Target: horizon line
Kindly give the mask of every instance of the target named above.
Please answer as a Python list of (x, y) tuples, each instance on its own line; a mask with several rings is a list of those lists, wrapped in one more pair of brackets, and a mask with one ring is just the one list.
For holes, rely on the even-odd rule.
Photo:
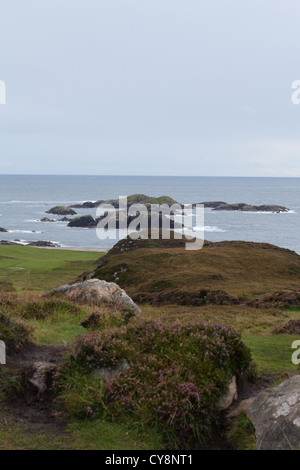
[(0, 173), (0, 176), (55, 176), (74, 177), (78, 176), (81, 177), (131, 177), (168, 178), (274, 178), (299, 179), (300, 176), (277, 176), (247, 175), (145, 175), (141, 174), (137, 175), (133, 174), (75, 174), (69, 174), (37, 173)]

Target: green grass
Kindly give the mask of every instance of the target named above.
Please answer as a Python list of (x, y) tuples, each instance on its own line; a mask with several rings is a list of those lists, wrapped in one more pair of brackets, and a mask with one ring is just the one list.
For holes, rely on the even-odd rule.
[(65, 431), (58, 434), (54, 431), (42, 432), (34, 432), (24, 427), (19, 426), (8, 418), (0, 419), (0, 450), (152, 450), (161, 448), (161, 443), (158, 436), (154, 433), (147, 432), (136, 427), (126, 427), (125, 425), (117, 423), (110, 423), (99, 420), (92, 421), (88, 420), (84, 421), (70, 423)]
[(270, 336), (243, 335), (242, 338), (245, 343), (250, 349), (254, 360), (257, 366), (258, 373), (263, 374), (279, 374), (285, 371), (291, 372), (295, 372), (299, 371), (299, 366), (292, 363), (291, 358), (292, 354), (294, 351), (291, 347), (293, 340), (299, 340), (299, 336), (293, 335), (268, 335)]
[(228, 441), (232, 446), (234, 450), (255, 450), (256, 446), (255, 429), (253, 425), (245, 412), (246, 411), (242, 411), (233, 421), (227, 434)]
[[(235, 328), (242, 333), (243, 340), (250, 349), (260, 375), (277, 375), (286, 372), (299, 372), (299, 367), (291, 363), (292, 342), (300, 337), (295, 335), (272, 335), (271, 331), (276, 326), (282, 325), (290, 320), (299, 318), (300, 313), (299, 309), (294, 309), (282, 311), (278, 308), (257, 309), (247, 306), (223, 306), (209, 305), (202, 307), (172, 304), (156, 307), (145, 304), (142, 307), (142, 319), (147, 320), (159, 320), (170, 324), (176, 320), (182, 323), (197, 321), (219, 322)], [(125, 422), (110, 422), (96, 418), (78, 420), (72, 416), (69, 420), (66, 431), (58, 434), (50, 430), (38, 433), (17, 424), (0, 414), (0, 449), (43, 449), (47, 450), (72, 449), (124, 450), (161, 449), (163, 444), (157, 433), (129, 420)], [(84, 252), (64, 250), (52, 250), (18, 246), (0, 246), (0, 290), (16, 288), (21, 303), (31, 299), (37, 299), (38, 295), (60, 285), (73, 281), (84, 271), (96, 269), (94, 262), (103, 254), (96, 252)], [(11, 318), (23, 319), (33, 327), (32, 340), (39, 344), (52, 345), (71, 345), (79, 335), (88, 333), (80, 324), (90, 311), (89, 307), (80, 305), (77, 311), (72, 312), (66, 305), (51, 311), (49, 315), (31, 316), (31, 310), (22, 315), (16, 310), (11, 312)], [(147, 265), (148, 257), (142, 252), (134, 254), (134, 261), (140, 263), (138, 267), (142, 272), (129, 269), (124, 275), (136, 276), (140, 284), (144, 282), (142, 274), (149, 276), (149, 292), (168, 289), (176, 279), (166, 277), (166, 273), (173, 269), (168, 264), (171, 253), (155, 253), (157, 258)], [(234, 447), (239, 449), (252, 448), (253, 442), (251, 430), (247, 421), (241, 415), (234, 425), (231, 437), (235, 440)], [(198, 265), (193, 265), (191, 258), (191, 264), (187, 263), (188, 281), (195, 275), (194, 283), (221, 284), (222, 278), (207, 277), (207, 272), (201, 273)], [(2, 374), (0, 382), (0, 395), (4, 398), (6, 392), (15, 388), (18, 384), (18, 378), (13, 374)], [(90, 392), (92, 384), (86, 383), (85, 387), (79, 386), (77, 395), (72, 395), (71, 399), (77, 401), (90, 399)], [(291, 258), (295, 255), (270, 249), (270, 255), (276, 255), (285, 270), (291, 266), (291, 262), (284, 257)], [(264, 287), (266, 279), (258, 278), (255, 287), (257, 292)], [(299, 271), (288, 278), (283, 274), (284, 282), (291, 280), (291, 286), (295, 281)], [(140, 287), (129, 283), (125, 288), (129, 294)], [(151, 271), (151, 264), (157, 262), (161, 267), (161, 272)], [(203, 253), (211, 261), (211, 252)], [(213, 263), (214, 270), (218, 271), (218, 265)], [(121, 258), (117, 255), (116, 260), (121, 264)], [(230, 246), (227, 255), (232, 255)], [(230, 265), (234, 273), (239, 272), (234, 268)], [(275, 276), (275, 281), (283, 281)], [(245, 284), (246, 278), (240, 281)], [(270, 289), (271, 277), (268, 281)], [(182, 271), (180, 277), (181, 281), (183, 277)], [(124, 258), (130, 255), (121, 255)]]
[(87, 252), (63, 250), (55, 250), (18, 246), (0, 246), (0, 283), (6, 281), (12, 282), (17, 291), (22, 291), (26, 290), (35, 292), (39, 292), (49, 290), (58, 286), (72, 281), (78, 277), (83, 271), (95, 269), (94, 262), (105, 253), (95, 252)]
[(61, 312), (43, 320), (29, 320), (28, 323), (34, 327), (33, 339), (37, 344), (52, 345), (69, 345), (73, 343), (79, 335), (86, 334), (87, 330), (80, 325), (80, 323), (86, 316), (88, 312), (82, 313), (84, 314), (71, 315), (67, 312)]
[(155, 433), (157, 432), (141, 429), (137, 427), (123, 424), (111, 423), (99, 420), (92, 421), (90, 420), (84, 420), (86, 421), (75, 422), (69, 425), (69, 429), (75, 442), (75, 446), (79, 449), (92, 450), (157, 450), (162, 448), (161, 438)]

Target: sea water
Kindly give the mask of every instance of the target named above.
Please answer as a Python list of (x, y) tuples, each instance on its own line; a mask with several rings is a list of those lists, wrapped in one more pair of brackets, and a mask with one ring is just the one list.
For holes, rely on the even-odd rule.
[[(97, 249), (111, 247), (118, 240), (98, 240), (95, 229), (71, 228), (64, 222), (40, 222), (46, 216), (52, 219), (63, 218), (45, 212), (55, 205), (67, 205), (103, 199), (111, 199), (138, 193), (154, 196), (168, 195), (183, 204), (199, 203), (205, 201), (223, 201), (229, 203), (237, 203), (242, 202), (254, 205), (269, 204), (283, 205), (290, 210), (286, 213), (258, 213), (234, 211), (215, 211), (205, 208), (205, 239), (213, 241), (230, 240), (241, 240), (270, 243), (293, 250), (300, 254), (300, 178), (212, 177), (165, 177), (143, 176), (72, 176), (0, 175), (0, 227), (6, 228), (10, 232), (0, 234), (1, 239), (12, 241), (18, 239), (22, 243), (41, 240), (54, 242), (66, 247), (87, 247)], [(97, 209), (75, 209), (78, 215), (89, 214), (95, 217)], [(196, 235), (198, 227), (194, 227)]]

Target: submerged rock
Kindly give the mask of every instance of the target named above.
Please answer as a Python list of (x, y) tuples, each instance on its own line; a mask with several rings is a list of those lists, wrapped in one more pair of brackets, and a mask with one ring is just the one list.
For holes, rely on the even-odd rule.
[(206, 207), (211, 208), (216, 211), (233, 211), (256, 212), (275, 212), (273, 213), (287, 212), (290, 210), (284, 206), (276, 205), (260, 205), (258, 206), (245, 203), (239, 203), (229, 204), (225, 202), (219, 201), (209, 201), (207, 202), (201, 202)]
[(43, 222), (56, 222), (56, 220), (55, 219), (51, 219), (47, 217), (42, 218), (40, 221)]

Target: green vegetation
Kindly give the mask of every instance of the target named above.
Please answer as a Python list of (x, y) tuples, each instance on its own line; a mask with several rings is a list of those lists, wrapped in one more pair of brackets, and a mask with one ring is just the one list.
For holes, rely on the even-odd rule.
[[(79, 418), (134, 419), (159, 432), (165, 444), (180, 448), (184, 442), (187, 446), (196, 439), (203, 443), (211, 434), (213, 424), (219, 420), (220, 412), (217, 404), (233, 375), (243, 374), (252, 378), (254, 371), (250, 352), (233, 330), (223, 325), (196, 323), (185, 326), (174, 324), (169, 326), (156, 322), (146, 322), (136, 318), (125, 327), (86, 334), (79, 339), (69, 357), (63, 364), (56, 378), (56, 387), (60, 401), (69, 414)], [(102, 367), (114, 368), (119, 373), (100, 381)]]
[[(264, 302), (264, 296), (281, 290), (298, 289), (300, 278), (300, 256), (292, 251), (265, 244), (246, 242), (234, 242), (206, 243), (202, 250), (190, 251), (185, 250), (182, 240), (142, 240), (138, 243), (128, 240), (119, 242), (114, 249), (99, 261), (95, 277), (113, 282), (118, 272), (118, 284), (136, 301), (140, 303), (150, 303), (154, 305), (176, 304), (181, 305), (222, 305), (249, 304), (257, 302)], [(274, 306), (276, 302), (276, 295), (274, 299), (268, 299), (268, 306)], [(287, 296), (286, 302), (294, 301)], [(154, 242), (158, 247), (152, 247)]]
[(291, 348), (292, 343), (295, 339), (299, 340), (299, 336), (291, 335), (258, 336), (244, 335), (243, 338), (245, 342), (250, 349), (254, 360), (258, 369), (258, 373), (265, 374), (279, 374), (285, 371), (294, 372), (299, 371), (299, 366), (292, 364), (291, 357), (293, 351)]
[(255, 445), (256, 442), (255, 437), (255, 430), (253, 425), (248, 417), (244, 411), (241, 411), (237, 417), (232, 421), (230, 428), (227, 433), (227, 438), (229, 442), (232, 446), (234, 450), (255, 450), (256, 446)]
[[(133, 242), (133, 250), (110, 254), (99, 260), (101, 253), (43, 249), (14, 246), (0, 246), (0, 336), (12, 350), (19, 349), (29, 340), (39, 345), (68, 346), (69, 352), (55, 381), (58, 392), (54, 405), (67, 422), (61, 429), (36, 429), (14, 420), (10, 410), (5, 411), (5, 400), (22, 393), (21, 371), (9, 366), (0, 368), (0, 449), (92, 449), (115, 450), (162, 449), (169, 447), (187, 448), (209, 437), (219, 420), (219, 412), (214, 405), (232, 376), (242, 371), (250, 375), (254, 374), (251, 357), (260, 376), (274, 376), (274, 384), (280, 374), (298, 372), (299, 368), (291, 363), (291, 343), (300, 336), (285, 333), (287, 323), (300, 320), (300, 309), (295, 305), (285, 310), (279, 303), (259, 309), (244, 303), (230, 305), (223, 294), (243, 297), (250, 300), (283, 289), (295, 289), (299, 283), (299, 256), (292, 252), (268, 245), (237, 242), (214, 244), (207, 243), (202, 251), (189, 253), (175, 239), (169, 242), (157, 240), (137, 248)], [(75, 280), (84, 271), (95, 270), (98, 259), (97, 277), (114, 282), (116, 272), (119, 284), (134, 298), (141, 301), (142, 317), (133, 319), (128, 311), (105, 303), (94, 307), (60, 298), (40, 296), (52, 288)], [(233, 449), (252, 449), (254, 445), (253, 426), (242, 412), (232, 423), (225, 438)], [(105, 366), (115, 371), (120, 366), (120, 374), (101, 379), (101, 368)], [(217, 298), (225, 304), (219, 305), (210, 301)], [(283, 330), (283, 334), (274, 334), (274, 328)]]
[(46, 432), (41, 431), (35, 432), (23, 426), (18, 425), (9, 418), (5, 418), (4, 420), (0, 420), (0, 450), (146, 450), (161, 449), (160, 437), (152, 431), (148, 432), (143, 429), (138, 429), (134, 426), (128, 426), (116, 423), (110, 423), (99, 420), (90, 421), (90, 420), (73, 421), (68, 424), (67, 428), (59, 433), (49, 430)]
[(0, 368), (0, 402), (6, 398), (22, 390), (22, 378), (21, 373), (17, 370), (12, 370), (2, 366)]
[(29, 325), (23, 321), (15, 318), (11, 318), (1, 313), (0, 316), (0, 340), (4, 340), (6, 344), (6, 347), (12, 350), (17, 350), (21, 349), (23, 345), (27, 342), (31, 333), (31, 329)]
[(60, 285), (74, 281), (81, 272), (91, 270), (95, 268), (94, 262), (104, 253), (46, 249), (17, 246), (0, 246), (0, 287), (2, 282), (10, 282), (12, 286), (18, 291), (41, 292), (47, 291)]

